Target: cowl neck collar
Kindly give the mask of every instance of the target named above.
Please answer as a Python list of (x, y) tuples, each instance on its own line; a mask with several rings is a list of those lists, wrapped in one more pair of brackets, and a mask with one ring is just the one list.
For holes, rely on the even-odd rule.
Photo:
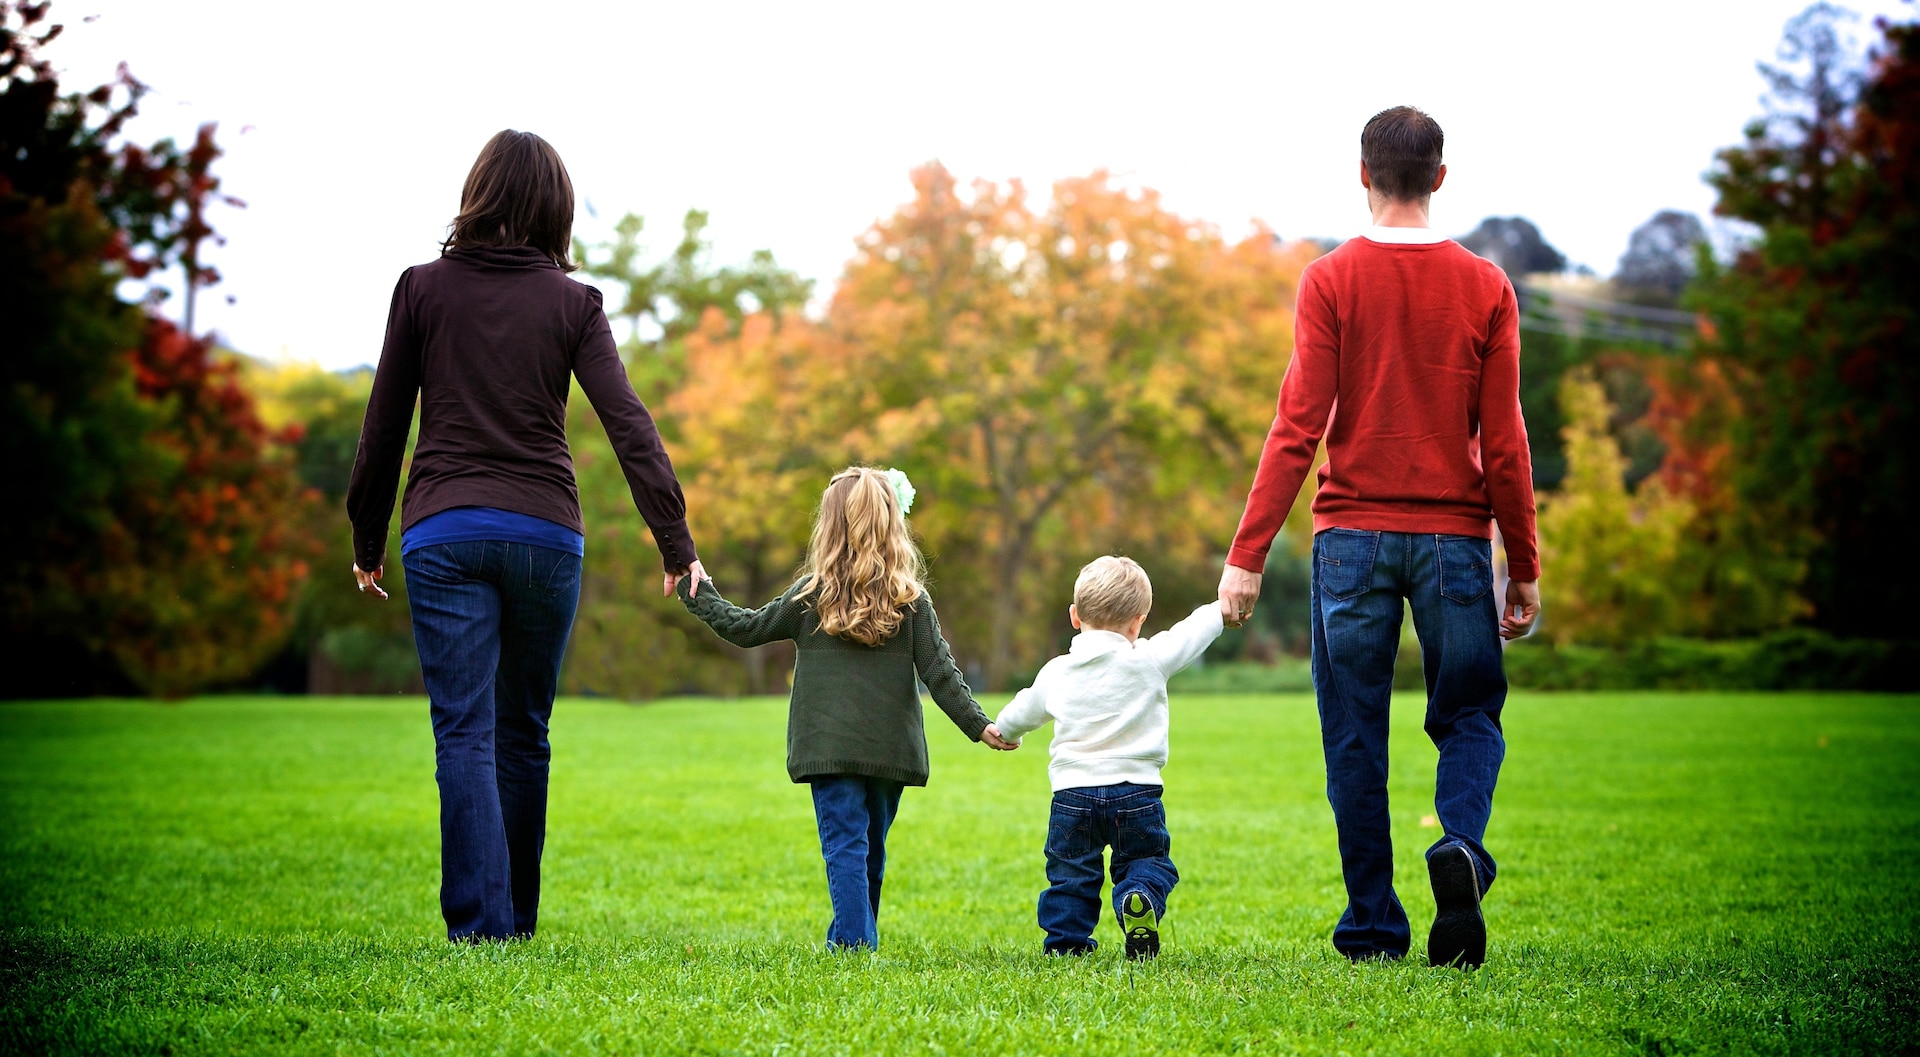
[(526, 245), (504, 246), (473, 246), (453, 248), (443, 252), (445, 257), (493, 268), (518, 269), (557, 268), (556, 264), (542, 250)]

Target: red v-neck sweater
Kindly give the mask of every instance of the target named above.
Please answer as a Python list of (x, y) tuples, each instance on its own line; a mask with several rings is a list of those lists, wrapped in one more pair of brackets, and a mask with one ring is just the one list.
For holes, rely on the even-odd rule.
[(1455, 243), (1387, 244), (1356, 237), (1307, 266), (1297, 296), (1294, 353), (1281, 385), (1278, 408), (1228, 560), (1234, 567), (1259, 572), (1299, 490), (1324, 431), (1328, 451), (1312, 507), (1315, 532), (1335, 528), (1492, 537), (1492, 521), (1500, 523), (1512, 580), (1536, 580), (1540, 574), (1528, 442), (1518, 397), (1519, 345), (1516, 295), (1502, 270)]

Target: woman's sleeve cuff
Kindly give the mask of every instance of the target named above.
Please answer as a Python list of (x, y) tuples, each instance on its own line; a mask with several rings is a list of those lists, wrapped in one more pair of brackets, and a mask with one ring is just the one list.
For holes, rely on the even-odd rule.
[(697, 558), (697, 552), (685, 521), (681, 520), (669, 525), (649, 527), (662, 556), (665, 572), (676, 572), (689, 568)]

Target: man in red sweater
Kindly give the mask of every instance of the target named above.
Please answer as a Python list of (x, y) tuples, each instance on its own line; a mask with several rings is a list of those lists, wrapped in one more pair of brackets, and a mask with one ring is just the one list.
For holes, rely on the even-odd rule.
[[(1432, 118), (1409, 106), (1376, 114), (1362, 130), (1360, 181), (1367, 190), (1374, 226), (1308, 266), (1298, 286), (1294, 354), (1281, 386), (1277, 412), (1218, 590), (1225, 620), (1237, 624), (1252, 613), (1269, 548), (1289, 512), (1324, 432), (1327, 452), (1313, 506), (1313, 673), (1348, 902), (1332, 939), (1352, 959), (1404, 957), (1412, 941), (1408, 918), (1393, 889), (1387, 773), (1389, 698), (1404, 609), (1410, 603), (1421, 648), (1428, 698), (1425, 728), (1439, 750), (1435, 805), (1443, 834), (1426, 856), (1437, 908), (1427, 948), (1432, 964), (1474, 966), (1485, 961), (1486, 933), (1479, 903), (1495, 876), (1495, 863), (1482, 844), (1504, 747), (1500, 717), (1506, 691), (1500, 640), (1528, 634), (1537, 616), (1539, 567), (1528, 443), (1518, 397), (1519, 346), (1516, 294), (1501, 269), (1428, 229), (1428, 197), (1444, 182), (1443, 132)], [(1505, 542), (1509, 575), (1504, 608), (1495, 610), (1491, 546), (1495, 520)]]

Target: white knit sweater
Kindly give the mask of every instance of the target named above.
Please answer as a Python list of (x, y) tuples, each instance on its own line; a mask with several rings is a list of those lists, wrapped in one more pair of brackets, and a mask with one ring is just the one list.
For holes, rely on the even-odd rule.
[(1224, 629), (1218, 603), (1209, 603), (1161, 634), (1131, 642), (1118, 632), (1088, 629), (1075, 636), (1068, 653), (1050, 660), (1039, 672), (1033, 685), (1017, 694), (995, 721), (1001, 736), (1015, 742), (1050, 719), (1055, 723), (1049, 772), (1053, 790), (1124, 783), (1162, 785), (1161, 770), (1168, 758), (1168, 678), (1197, 659)]

